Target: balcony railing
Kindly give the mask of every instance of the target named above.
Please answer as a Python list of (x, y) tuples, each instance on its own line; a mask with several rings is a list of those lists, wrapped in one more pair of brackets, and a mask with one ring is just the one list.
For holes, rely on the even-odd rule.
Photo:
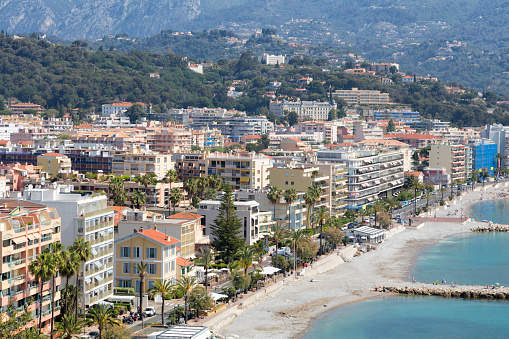
[(96, 273), (113, 267), (113, 262), (109, 263), (108, 263), (100, 267), (96, 267), (85, 272), (86, 277), (87, 276), (92, 275)]

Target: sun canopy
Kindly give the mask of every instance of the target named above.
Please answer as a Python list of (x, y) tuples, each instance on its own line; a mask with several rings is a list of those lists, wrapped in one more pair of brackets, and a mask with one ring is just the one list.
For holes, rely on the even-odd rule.
[(212, 299), (215, 301), (220, 300), (218, 299), (228, 298), (228, 296), (224, 294), (220, 294), (212, 292), (210, 294)]
[(271, 275), (280, 271), (281, 269), (269, 266), (263, 268), (261, 273), (264, 275)]

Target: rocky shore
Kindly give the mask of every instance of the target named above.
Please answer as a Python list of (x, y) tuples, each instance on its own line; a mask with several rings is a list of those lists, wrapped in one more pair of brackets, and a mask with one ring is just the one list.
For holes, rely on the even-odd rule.
[(487, 226), (480, 226), (473, 228), (470, 229), (470, 231), (475, 232), (473, 233), (487, 232), (509, 232), (509, 225), (493, 224), (491, 224)]
[(472, 286), (450, 287), (437, 287), (415, 286), (393, 287), (395, 286), (375, 286), (372, 291), (384, 293), (391, 293), (413, 295), (434, 296), (438, 296), (454, 298), (461, 298), (468, 299), (472, 298), (487, 299), (497, 299), (501, 300), (505, 299), (509, 299), (509, 287), (503, 287), (498, 288), (492, 287)]

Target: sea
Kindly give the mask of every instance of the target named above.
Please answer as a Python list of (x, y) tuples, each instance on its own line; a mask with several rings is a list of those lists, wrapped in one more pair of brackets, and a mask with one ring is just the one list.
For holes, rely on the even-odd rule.
[[(336, 338), (509, 338), (509, 301), (447, 299), (438, 297), (414, 296), (383, 296), (344, 306), (323, 314), (313, 321), (308, 331), (302, 337), (307, 339), (316, 338), (327, 339)], [(413, 277), (416, 281), (428, 283), (445, 280), (449, 285), (452, 281), (460, 285), (486, 285), (509, 286), (509, 233), (466, 233), (452, 236), (435, 245), (429, 247), (420, 252), (408, 281)], [(469, 208), (469, 215), (503, 224), (509, 224), (509, 200), (479, 202)]]

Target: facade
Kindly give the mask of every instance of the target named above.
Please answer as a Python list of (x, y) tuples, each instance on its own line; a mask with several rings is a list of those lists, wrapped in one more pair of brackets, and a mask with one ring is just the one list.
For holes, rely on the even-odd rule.
[[(134, 105), (133, 103), (127, 102), (122, 102), (120, 103), (106, 104), (102, 105), (102, 116), (109, 116), (114, 115), (123, 116), (124, 111)], [(141, 105), (145, 113), (150, 113), (151, 109), (151, 105), (150, 107), (149, 105), (139, 102), (134, 103), (140, 105)]]
[(391, 67), (395, 67), (398, 72), (399, 68), (399, 64), (395, 63), (374, 63), (369, 66), (368, 65), (368, 70), (371, 71), (378, 72), (383, 71), (387, 72), (389, 71)]
[(171, 154), (163, 154), (158, 152), (154, 152), (144, 149), (138, 148), (134, 148), (127, 152), (114, 152), (114, 156), (112, 164), (113, 166), (112, 174), (119, 175), (140, 176), (146, 174), (155, 174), (159, 180), (164, 177), (167, 171), (174, 168), (171, 158)]
[(320, 133), (322, 136), (322, 140), (328, 140), (332, 143), (336, 143), (338, 139), (338, 126), (331, 122), (325, 121), (310, 121), (308, 122), (302, 122), (298, 124), (300, 125), (295, 126), (295, 132), (298, 133), (307, 133), (305, 134)]
[(451, 176), (447, 172), (445, 168), (435, 168), (425, 167), (422, 172), (424, 176), (423, 180), (425, 185), (430, 185), (442, 187), (448, 186), (451, 182)]
[(173, 286), (176, 280), (177, 264), (177, 245), (179, 241), (159, 231), (155, 227), (151, 229), (145, 229), (141, 228), (115, 242), (115, 287), (133, 287), (139, 294), (141, 287), (139, 273), (134, 265), (141, 262), (147, 265), (147, 273), (145, 277), (142, 293), (147, 293), (154, 286), (156, 279), (169, 280)]
[(70, 159), (65, 155), (57, 153), (47, 153), (42, 155), (37, 156), (37, 166), (41, 167), (42, 172), (45, 172), (51, 175), (56, 176), (63, 175), (67, 175), (72, 173), (72, 164)]
[[(38, 300), (40, 289), (38, 282), (29, 270), (29, 264), (37, 258), (42, 252), (61, 239), (61, 219), (56, 209), (40, 204), (31, 202), (11, 200), (2, 200), (0, 204), (0, 235), (3, 241), (0, 249), (0, 253), (3, 259), (0, 269), (0, 310), (6, 313), (8, 304), (12, 303), (15, 310), (19, 313), (29, 312), (34, 320), (27, 325), (27, 327), (37, 326), (38, 316), (42, 311), (42, 318), (43, 330), (49, 330), (51, 319), (51, 285), (49, 281), (43, 283), (42, 290), (42, 301)], [(55, 305), (54, 316), (60, 315), (60, 304), (61, 292), (57, 289), (54, 296)], [(61, 278), (59, 275), (54, 282), (57, 287), (61, 284)]]
[(25, 110), (34, 110), (38, 113), (36, 114), (43, 114), (45, 110), (40, 106), (42, 105), (34, 104), (29, 102), (27, 103), (18, 103), (9, 105), (9, 109), (12, 113), (13, 114), (23, 114)]
[(343, 163), (348, 172), (346, 176), (348, 179), (347, 183), (348, 189), (347, 206), (344, 208), (351, 209), (360, 209), (364, 206), (372, 204), (376, 199), (390, 197), (398, 193), (403, 185), (404, 181), (404, 154), (402, 151), (389, 149), (384, 151), (373, 149), (364, 150), (317, 151), (317, 160), (335, 163)]
[[(270, 225), (272, 224), (272, 213), (268, 211), (264, 212), (260, 211), (259, 203), (255, 201), (238, 201), (234, 203), (237, 216), (240, 220), (242, 225), (242, 228), (239, 234), (241, 236), (245, 239), (247, 246), (251, 246), (257, 241), (263, 238), (264, 234), (267, 234), (265, 230), (270, 229)], [(211, 227), (219, 214), (218, 210), (221, 202), (216, 200), (205, 200), (200, 202), (197, 212), (199, 215), (203, 216), (203, 223), (205, 227), (205, 234), (209, 236), (212, 242), (214, 238), (211, 234)]]
[(384, 138), (389, 139), (393, 139), (407, 144), (411, 147), (417, 149), (423, 148), (429, 146), (435, 145), (443, 143), (443, 139), (437, 136), (429, 134), (416, 134), (418, 133), (412, 134), (408, 133), (406, 134), (388, 134), (384, 135)]
[(271, 101), (269, 105), (269, 110), (278, 116), (284, 116), (285, 111), (292, 112), (296, 112), (299, 116), (300, 120), (301, 119), (308, 117), (312, 118), (314, 120), (327, 120), (331, 109), (337, 109), (337, 104), (333, 101), (329, 102), (309, 101), (291, 101), (284, 100), (280, 101)]
[(387, 120), (391, 119), (397, 121), (399, 121), (405, 124), (412, 125), (421, 121), (420, 112), (404, 111), (386, 111), (375, 111), (373, 117), (374, 120), (378, 121), (383, 120)]
[(456, 144), (454, 145), (432, 145), (429, 154), (429, 167), (434, 168), (443, 168), (450, 174), (452, 182), (463, 181), (467, 175), (465, 166), (466, 158), (466, 146)]
[(226, 153), (210, 153), (206, 155), (206, 171), (207, 175), (218, 174), (225, 182), (230, 184), (234, 190), (244, 188), (263, 188), (267, 186), (268, 182), (268, 169), (270, 166), (270, 158), (266, 156), (253, 153), (236, 153), (232, 154)]
[(353, 88), (350, 90), (337, 90), (331, 94), (333, 96), (345, 100), (349, 105), (360, 104), (386, 104), (390, 103), (389, 94), (374, 90), (358, 90), (357, 88)]
[(195, 153), (178, 153), (172, 155), (172, 160), (175, 164), (175, 170), (179, 178), (182, 182), (190, 178), (194, 178), (203, 177), (207, 176), (205, 154), (200, 152)]
[(262, 63), (268, 65), (275, 65), (279, 64), (280, 65), (285, 63), (285, 56), (281, 55), (271, 55), (267, 53), (263, 53), (262, 55), (258, 57), (258, 60)]
[[(497, 144), (491, 141), (484, 140), (470, 146), (472, 149), (472, 163), (473, 167), (472, 170), (477, 171), (482, 169), (486, 169), (492, 175), (496, 172), (498, 159), (496, 158), (497, 150)], [(466, 177), (470, 176), (471, 171), (466, 172)]]
[(113, 295), (113, 272), (114, 214), (113, 207), (108, 207), (106, 196), (81, 195), (73, 192), (72, 185), (66, 186), (62, 185), (52, 189), (26, 189), (23, 193), (24, 200), (39, 202), (56, 209), (61, 218), (61, 243), (66, 247), (73, 244), (75, 239), (82, 239), (90, 242), (92, 249), (91, 258), (82, 264), (82, 273), (78, 279), (78, 283), (74, 282), (75, 286), (82, 292), (81, 303), (86, 309), (99, 302), (105, 300)]

